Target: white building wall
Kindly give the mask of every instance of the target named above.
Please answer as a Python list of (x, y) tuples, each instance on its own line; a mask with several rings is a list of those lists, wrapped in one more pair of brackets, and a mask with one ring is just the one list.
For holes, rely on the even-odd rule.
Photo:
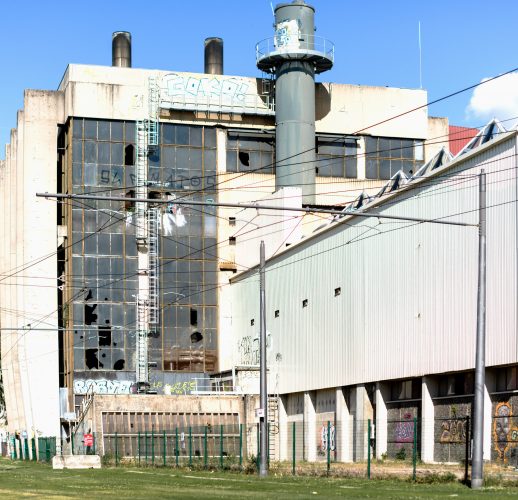
[[(411, 223), (372, 219), (354, 218), (311, 237), (268, 262), (266, 276), (267, 329), (272, 333), (273, 351), (281, 355), (279, 392), (285, 393), (375, 381), (414, 377), (426, 374), (469, 369), (474, 367), (477, 281), (477, 228)], [(517, 199), (514, 175), (515, 135), (483, 148), (430, 181), (424, 180), (417, 186), (373, 209), (382, 213), (431, 218), (448, 217), (453, 220), (477, 223), (478, 173), (482, 164), (488, 173), (488, 205), (493, 207), (488, 214), (487, 364), (492, 365), (514, 363), (518, 360), (516, 333), (516, 207), (512, 200)], [(246, 274), (233, 285), (233, 333), (238, 340), (257, 305), (257, 279)], [(335, 297), (334, 290), (339, 287), (342, 293)], [(273, 316), (276, 309), (280, 311), (278, 319)], [(301, 307), (306, 298), (309, 306)]]

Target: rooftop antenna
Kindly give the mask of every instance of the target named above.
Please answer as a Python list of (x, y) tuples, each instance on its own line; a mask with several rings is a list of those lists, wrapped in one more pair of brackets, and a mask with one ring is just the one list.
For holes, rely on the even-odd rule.
[(418, 36), (419, 56), (419, 73), (420, 89), (422, 89), (422, 56), (421, 35), (421, 23), (422, 22), (418, 21)]

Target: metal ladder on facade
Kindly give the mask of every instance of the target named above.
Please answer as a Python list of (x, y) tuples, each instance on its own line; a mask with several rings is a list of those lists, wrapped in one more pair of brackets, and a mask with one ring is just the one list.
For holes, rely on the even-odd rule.
[[(148, 162), (147, 131), (147, 120), (138, 120), (136, 123), (136, 173), (136, 198), (145, 198), (147, 195), (147, 166)], [(135, 212), (136, 216), (136, 230), (135, 228), (137, 242), (142, 242), (146, 237), (146, 203), (142, 202), (136, 202), (136, 208)]]
[(138, 389), (142, 383), (146, 384), (148, 381), (148, 337), (147, 300), (138, 295), (137, 300), (137, 354), (136, 367), (137, 371), (136, 376)]
[(269, 433), (268, 446), (270, 459), (279, 459), (276, 456), (277, 443), (279, 432), (278, 418), (279, 416), (279, 396), (276, 394), (269, 394), (268, 397), (268, 411), (267, 420), (269, 429)]
[(148, 146), (155, 147), (159, 145), (159, 89), (156, 77), (152, 76), (148, 78), (148, 111), (149, 119), (147, 124), (148, 126)]
[(159, 239), (158, 228), (160, 212), (159, 208), (150, 208), (147, 212), (148, 236), (148, 279), (149, 283), (148, 302), (148, 319), (149, 325), (159, 325), (159, 273), (158, 269), (159, 263)]

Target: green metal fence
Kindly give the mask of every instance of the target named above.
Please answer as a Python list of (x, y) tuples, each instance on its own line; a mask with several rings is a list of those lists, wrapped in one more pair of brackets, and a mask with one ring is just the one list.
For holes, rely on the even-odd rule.
[(46, 462), (50, 462), (56, 454), (56, 437), (38, 437), (38, 461)]

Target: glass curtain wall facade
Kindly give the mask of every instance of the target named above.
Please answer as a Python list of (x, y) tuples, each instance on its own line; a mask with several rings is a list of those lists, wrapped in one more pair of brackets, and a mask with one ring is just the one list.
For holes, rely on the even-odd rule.
[[(168, 199), (170, 203), (160, 205), (159, 229), (159, 298), (160, 326), (149, 340), (149, 361), (157, 364), (149, 373), (179, 371), (201, 373), (216, 370), (217, 281), (216, 210), (202, 207), (193, 208), (175, 205), (174, 199), (215, 200), (216, 170), (216, 136), (214, 128), (171, 124), (160, 124), (160, 145), (149, 158), (148, 191), (150, 198)], [(135, 381), (136, 317), (136, 296), (138, 292), (137, 245), (135, 234), (134, 203), (104, 200), (96, 201), (71, 200), (66, 209), (69, 240), (65, 303), (63, 310), (64, 323), (71, 329), (66, 346), (68, 371), (74, 371), (74, 379), (103, 378)], [(73, 118), (70, 122), (66, 143), (67, 166), (64, 179), (69, 193), (120, 196), (133, 197), (135, 193), (135, 122)]]

